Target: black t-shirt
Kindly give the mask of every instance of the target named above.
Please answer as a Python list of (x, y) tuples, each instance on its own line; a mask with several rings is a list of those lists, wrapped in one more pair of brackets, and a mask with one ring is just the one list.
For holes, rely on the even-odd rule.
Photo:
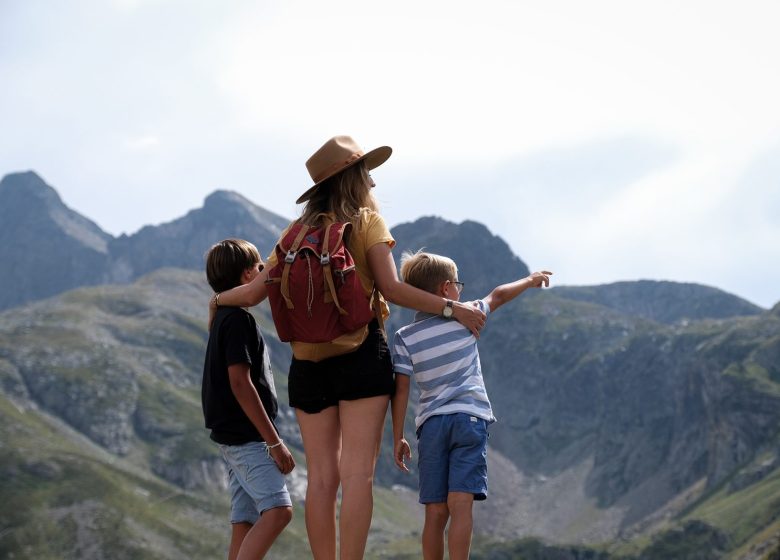
[(231, 389), (228, 371), (228, 366), (245, 363), (250, 365), (250, 377), (272, 422), (277, 415), (278, 405), (268, 352), (253, 315), (238, 307), (220, 307), (217, 311), (211, 329), (206, 352), (202, 384), (202, 404), (206, 428), (211, 429), (211, 439), (221, 444), (238, 445), (254, 441), (263, 441), (262, 437), (241, 408)]

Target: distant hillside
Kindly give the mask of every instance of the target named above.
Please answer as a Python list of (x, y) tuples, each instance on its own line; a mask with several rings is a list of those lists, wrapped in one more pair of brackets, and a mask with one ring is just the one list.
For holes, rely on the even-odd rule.
[(695, 320), (708, 318), (717, 319), (740, 316), (759, 315), (763, 309), (740, 298), (711, 287), (694, 284), (643, 280), (645, 281), (621, 282), (604, 285), (585, 287), (557, 287), (553, 289), (558, 296), (575, 300), (596, 303), (629, 315), (641, 317), (662, 323), (671, 324), (684, 320)]

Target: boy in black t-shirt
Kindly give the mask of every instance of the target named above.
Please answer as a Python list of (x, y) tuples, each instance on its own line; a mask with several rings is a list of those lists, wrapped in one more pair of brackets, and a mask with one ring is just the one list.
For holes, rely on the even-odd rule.
[[(268, 353), (254, 317), (242, 307), (219, 306), (210, 329), (202, 382), (202, 403), (206, 427), (211, 429), (211, 439), (218, 443), (228, 470), (231, 495), (231, 516), (232, 532), (228, 560), (261, 559), (292, 518), (292, 506), (284, 478), (295, 466), (293, 458), (280, 437), (274, 424), (278, 406)], [(256, 247), (244, 240), (228, 239), (214, 245), (207, 254), (206, 270), (208, 282), (216, 293), (250, 282), (264, 267)]]

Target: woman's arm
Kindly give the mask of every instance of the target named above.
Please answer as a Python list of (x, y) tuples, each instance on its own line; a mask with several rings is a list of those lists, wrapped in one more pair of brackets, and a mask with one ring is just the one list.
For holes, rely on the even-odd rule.
[(219, 306), (251, 307), (257, 305), (267, 297), (267, 289), (265, 282), (268, 277), (268, 269), (264, 269), (250, 282), (220, 293), (219, 298)]
[[(441, 314), (447, 299), (414, 287), (399, 280), (389, 244), (379, 243), (368, 249), (367, 260), (377, 287), (386, 300), (401, 306), (434, 314)], [(475, 336), (479, 338), (479, 329), (484, 326), (486, 316), (482, 311), (473, 306), (468, 305), (455, 301), (453, 305), (453, 317), (469, 329)]]
[(246, 307), (251, 307), (256, 305), (263, 301), (267, 296), (267, 289), (265, 282), (268, 277), (267, 269), (264, 268), (251, 282), (233, 288), (212, 296), (209, 302), (209, 313), (208, 326), (210, 330), (216, 311), (218, 305), (223, 306)]

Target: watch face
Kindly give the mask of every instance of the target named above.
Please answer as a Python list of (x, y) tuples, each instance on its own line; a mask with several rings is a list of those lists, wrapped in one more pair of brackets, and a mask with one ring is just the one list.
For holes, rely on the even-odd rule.
[(453, 312), (452, 303), (451, 301), (447, 301), (447, 302), (442, 312), (442, 314), (445, 318), (449, 318), (452, 317)]

